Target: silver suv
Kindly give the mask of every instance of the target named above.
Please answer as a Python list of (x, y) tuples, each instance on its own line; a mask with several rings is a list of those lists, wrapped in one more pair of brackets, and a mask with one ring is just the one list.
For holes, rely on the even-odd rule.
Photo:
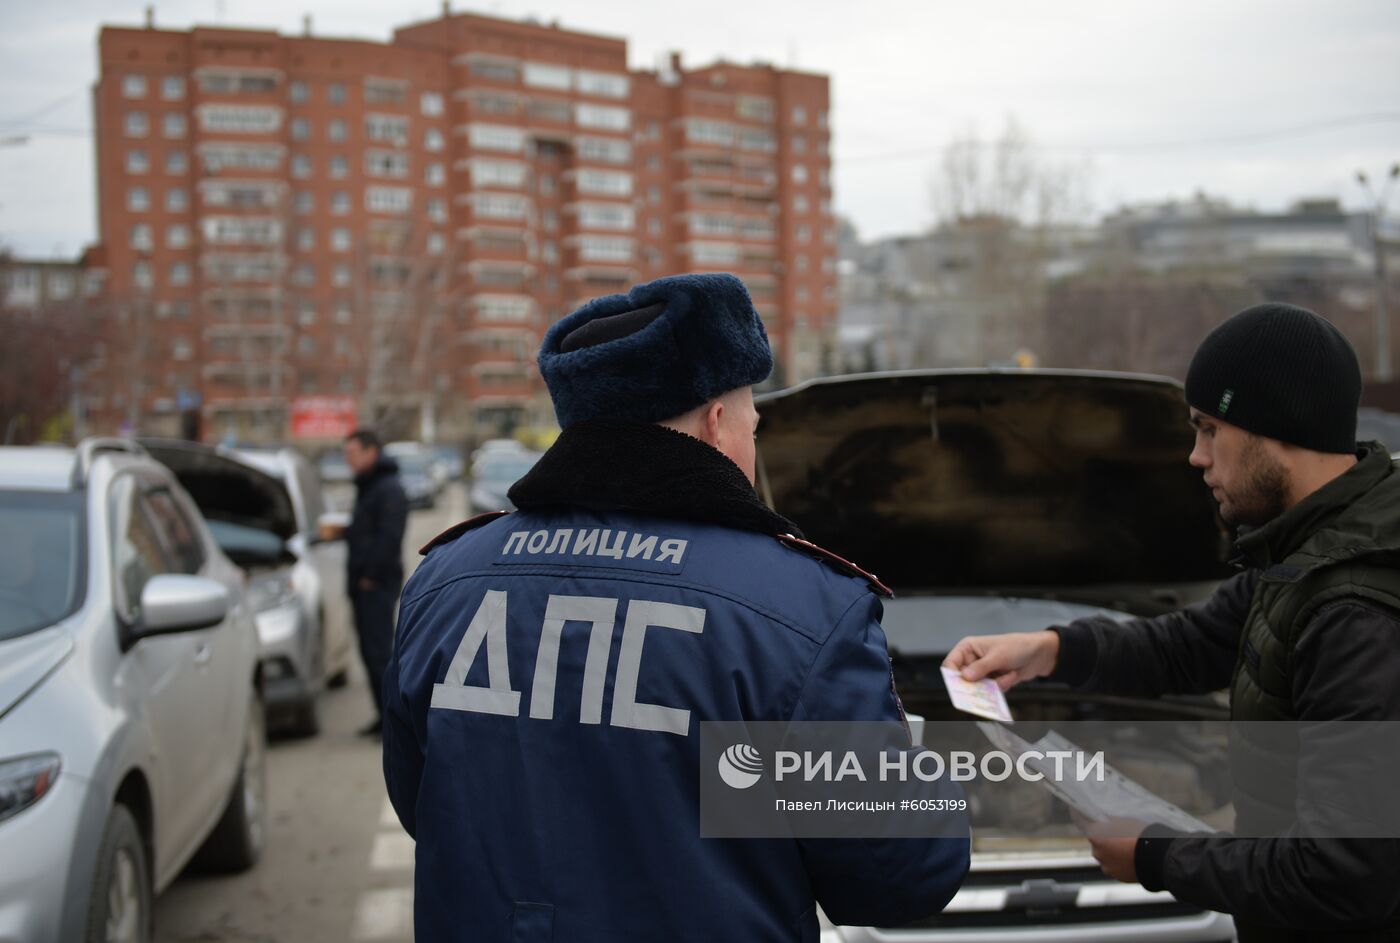
[(218, 550), (193, 503), (168, 470), (124, 440), (87, 440), (77, 448), (0, 448), (0, 941), (149, 941), (153, 898), (193, 859), (213, 870), (243, 870), (255, 864), (265, 835), (265, 743), (257, 663), (257, 635), (238, 569)]

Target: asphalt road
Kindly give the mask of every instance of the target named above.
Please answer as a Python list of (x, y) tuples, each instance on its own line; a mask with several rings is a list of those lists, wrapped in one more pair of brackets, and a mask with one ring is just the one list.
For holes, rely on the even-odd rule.
[[(267, 849), (257, 868), (234, 877), (181, 876), (156, 902), (156, 940), (160, 943), (344, 943), (393, 943), (412, 940), (413, 846), (388, 806), (381, 772), (379, 742), (355, 734), (372, 716), (371, 699), (357, 660), (348, 687), (327, 693), (321, 705), (322, 733), (310, 739), (274, 739), (270, 745), (268, 779), (269, 827)], [(441, 530), (465, 517), (464, 490), (455, 485), (445, 492), (436, 509), (412, 512), (405, 542), (405, 560), (410, 571), (419, 559), (415, 549)]]

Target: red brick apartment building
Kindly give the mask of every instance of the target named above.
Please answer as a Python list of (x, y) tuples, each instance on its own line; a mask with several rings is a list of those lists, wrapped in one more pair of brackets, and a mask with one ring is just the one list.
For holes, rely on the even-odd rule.
[(673, 272), (730, 270), (745, 279), (776, 348), (783, 383), (818, 374), (834, 332), (836, 229), (831, 203), (827, 77), (727, 62), (687, 72), (676, 57), (658, 72), (628, 70), (626, 40), (445, 11), (441, 18), (400, 28), (388, 44), (227, 28), (102, 28), (96, 97), (100, 256), (106, 260), (106, 317), (113, 330), (87, 392), (93, 426), (174, 434), (196, 409), (204, 438), (286, 439), (291, 413), (302, 396), (353, 395), (362, 418), (447, 441), (486, 437), (513, 426), (553, 420), (532, 357), (546, 328), (582, 300)]

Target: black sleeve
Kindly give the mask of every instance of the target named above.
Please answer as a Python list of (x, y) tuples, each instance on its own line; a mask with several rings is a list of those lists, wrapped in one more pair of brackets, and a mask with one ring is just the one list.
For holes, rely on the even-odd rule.
[[(1280, 838), (1181, 837), (1160, 826), (1152, 826), (1139, 841), (1135, 856), (1139, 879), (1148, 889), (1166, 889), (1182, 900), (1266, 926), (1333, 928), (1391, 925), (1400, 918), (1400, 896), (1395, 893), (1396, 874), (1400, 874), (1400, 839), (1325, 837), (1357, 834), (1356, 811), (1375, 807), (1375, 788), (1394, 782), (1394, 749), (1348, 749), (1342, 766), (1331, 756), (1323, 763), (1305, 745), (1299, 759), (1298, 823)], [(1400, 614), (1352, 599), (1320, 609), (1301, 635), (1294, 656), (1293, 690), (1299, 718), (1304, 724), (1333, 721), (1400, 721)], [(1351, 726), (1375, 731), (1377, 725)]]
[(1249, 608), (1258, 571), (1250, 570), (1226, 580), (1209, 599), (1175, 613), (1121, 623), (1102, 617), (1074, 621), (1069, 626), (1053, 628), (1060, 635), (1060, 651), (1056, 668), (1048, 678), (1083, 690), (1150, 698), (1168, 694), (1204, 694), (1221, 689), (1229, 683), (1236, 659), (1240, 635)]
[(367, 577), (381, 583), (387, 583), (399, 578), (402, 573), (402, 545), (408, 513), (407, 499), (403, 489), (396, 479), (384, 483), (375, 508), (370, 559), (366, 561), (364, 572)]

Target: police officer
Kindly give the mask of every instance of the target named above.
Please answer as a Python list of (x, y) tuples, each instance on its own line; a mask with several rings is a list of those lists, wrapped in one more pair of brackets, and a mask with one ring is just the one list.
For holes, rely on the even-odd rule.
[(1122, 624), (1090, 618), (1048, 631), (976, 637), (961, 640), (945, 662), (971, 680), (995, 677), (1003, 689), (1043, 675), (1088, 691), (1149, 696), (1230, 689), (1232, 721), (1281, 721), (1294, 726), (1242, 724), (1230, 731), (1236, 826), (1243, 838), (1189, 835), (1151, 824), (1138, 834), (1093, 837), (1094, 854), (1109, 876), (1169, 891), (1183, 901), (1234, 915), (1240, 941), (1400, 940), (1400, 843), (1392, 835), (1362, 840), (1348, 816), (1382, 808), (1374, 793), (1386, 778), (1384, 748), (1352, 750), (1327, 770), (1308, 769), (1308, 750), (1287, 749), (1284, 732), (1299, 728), (1320, 732), (1330, 723), (1400, 721), (1400, 477), (1382, 444), (1355, 442), (1361, 379), (1356, 354), (1338, 329), (1311, 311), (1283, 304), (1263, 304), (1237, 313), (1203, 340), (1188, 370), (1184, 392), (1197, 434), (1189, 464), (1200, 470), (1227, 523), (1241, 528), (1236, 544), (1239, 572), (1206, 601), (1183, 611)]
[(549, 329), (538, 358), (563, 430), (558, 440), (509, 494), (519, 513), (487, 515), (456, 526), (425, 547), (426, 558), (406, 586), (385, 697), (384, 766), (390, 797), (406, 830), (417, 839), (416, 926), (419, 941), (817, 940), (816, 903), (837, 923), (890, 925), (936, 913), (952, 896), (968, 868), (968, 839), (701, 839), (698, 818), (700, 721), (902, 720), (880, 619), (882, 588), (874, 578), (788, 536), (797, 529), (760, 502), (754, 490), (756, 413), (750, 387), (769, 375), (773, 361), (763, 327), (741, 282), (731, 275), (683, 275), (659, 280), (585, 305)]

